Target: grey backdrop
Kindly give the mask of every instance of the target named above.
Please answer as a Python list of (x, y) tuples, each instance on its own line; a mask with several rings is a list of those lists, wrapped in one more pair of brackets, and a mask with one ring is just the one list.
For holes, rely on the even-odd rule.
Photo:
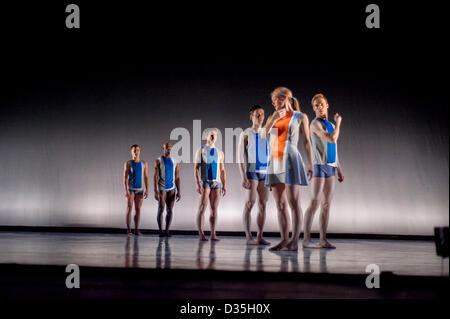
[[(439, 98), (434, 96), (416, 97), (417, 93), (396, 87), (395, 81), (384, 78), (370, 82), (363, 74), (347, 75), (344, 81), (339, 74), (317, 72), (313, 74), (293, 74), (281, 71), (269, 74), (258, 71), (244, 73), (236, 72), (219, 73), (199, 72), (129, 75), (125, 73), (93, 79), (87, 76), (67, 85), (56, 85), (57, 80), (33, 89), (20, 90), (6, 101), (2, 110), (0, 124), (0, 225), (115, 227), (124, 227), (125, 199), (122, 188), (122, 163), (129, 158), (129, 146), (135, 142), (142, 146), (142, 158), (150, 163), (150, 184), (152, 189), (153, 161), (160, 153), (160, 143), (167, 140), (174, 127), (186, 127), (192, 134), (192, 120), (202, 119), (202, 128), (214, 126), (222, 130), (226, 127), (249, 127), (247, 111), (252, 104), (264, 105), (267, 114), (273, 112), (268, 93), (279, 84), (291, 88), (301, 102), (303, 110), (311, 120), (314, 116), (309, 102), (314, 93), (323, 92), (329, 97), (330, 113), (339, 112), (344, 116), (338, 150), (345, 175), (345, 182), (337, 185), (331, 212), (329, 232), (348, 233), (430, 235), (434, 226), (449, 224), (448, 207), (448, 123)], [(242, 231), (242, 210), (246, 193), (241, 186), (237, 164), (227, 164), (228, 193), (220, 202), (218, 230)], [(193, 164), (181, 164), (182, 200), (176, 205), (172, 229), (194, 230), (198, 197), (194, 190)], [(143, 204), (142, 228), (156, 228), (156, 202), (151, 195)], [(275, 205), (271, 196), (267, 211), (267, 231), (278, 231)], [(309, 187), (303, 187), (301, 204), (304, 211), (309, 201)], [(317, 217), (312, 229), (317, 231)]]

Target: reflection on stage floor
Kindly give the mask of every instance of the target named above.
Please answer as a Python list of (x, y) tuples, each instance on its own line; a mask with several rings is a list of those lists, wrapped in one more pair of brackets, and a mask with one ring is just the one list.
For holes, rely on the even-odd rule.
[[(0, 263), (36, 264), (41, 265), (58, 265), (77, 264), (81, 266), (134, 268), (189, 269), (204, 269), (236, 271), (285, 272), (299, 272), (353, 274), (365, 274), (366, 266), (370, 264), (376, 264), (382, 272), (390, 272), (400, 275), (447, 276), (449, 271), (448, 258), (442, 259), (436, 255), (434, 241), (342, 239), (331, 240), (338, 248), (333, 250), (319, 249), (301, 249), (297, 252), (270, 252), (267, 246), (247, 246), (243, 237), (225, 236), (218, 242), (199, 242), (197, 236), (183, 235), (175, 235), (169, 238), (165, 237), (161, 238), (155, 235), (144, 235), (140, 237), (112, 234), (54, 233), (20, 232), (6, 232), (0, 232)], [(267, 238), (274, 243), (280, 238)]]

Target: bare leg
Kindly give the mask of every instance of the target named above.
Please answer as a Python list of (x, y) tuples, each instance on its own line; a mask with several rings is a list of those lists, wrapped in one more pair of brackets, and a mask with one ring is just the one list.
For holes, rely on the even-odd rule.
[(243, 218), (246, 237), (247, 244), (250, 245), (257, 245), (257, 243), (253, 238), (252, 234), (251, 233), (251, 211), (255, 203), (257, 190), (257, 184), (258, 182), (254, 180), (250, 180), (251, 189), (246, 191), (247, 195), (243, 213)]
[(219, 240), (216, 235), (216, 232), (215, 232), (218, 214), (218, 207), (220, 199), (220, 189), (211, 189), (210, 194), (210, 211), (211, 209), (210, 216), (211, 240), (214, 241), (219, 241)]
[(141, 195), (135, 195), (135, 201), (134, 199), (135, 205), (135, 214), (134, 218), (135, 230), (135, 235), (142, 235), (142, 234), (139, 230), (140, 214), (141, 208), (143, 201), (143, 196)]
[(281, 237), (281, 241), (276, 245), (271, 247), (270, 250), (280, 250), (285, 247), (289, 240), (289, 217), (287, 200), (286, 195), (286, 184), (280, 183), (273, 186), (272, 189), (273, 194), (277, 207), (278, 219), (280, 230)]
[(159, 198), (157, 216), (157, 220), (159, 231), (159, 236), (162, 237), (164, 236), (163, 229), (162, 231), (163, 225), (163, 213), (165, 208), (166, 198), (166, 192), (160, 191), (159, 193), (160, 197)]
[(201, 241), (207, 241), (207, 239), (204, 234), (203, 230), (204, 222), (204, 215), (206, 208), (209, 196), (210, 190), (205, 188), (202, 194), (200, 195), (199, 204), (197, 215), (197, 224), (199, 235), (200, 242)]
[(257, 219), (258, 232), (257, 235), (257, 243), (260, 245), (270, 245), (270, 243), (263, 239), (263, 230), (265, 222), (266, 216), (266, 206), (268, 199), (268, 190), (264, 185), (264, 181), (258, 181), (257, 191), (258, 193), (258, 210), (259, 208)]
[(129, 236), (132, 234), (131, 229), (131, 215), (134, 199), (135, 194), (130, 194), (129, 198), (128, 196), (127, 199), (126, 216), (127, 234)]
[(324, 186), (325, 178), (320, 178), (316, 177), (312, 179), (312, 192), (311, 196), (312, 196), (310, 204), (305, 214), (304, 233), (303, 248), (319, 248), (321, 246), (315, 245), (311, 242), (310, 233), (314, 216), (318, 208), (320, 203), (320, 199), (322, 195), (322, 191)]
[(303, 213), (300, 204), (300, 185), (286, 185), (286, 193), (288, 202), (291, 209), (292, 223), (293, 227), (292, 234), (292, 238), (286, 246), (287, 249), (294, 251), (298, 250), (298, 242), (301, 230)]
[(173, 209), (175, 201), (175, 191), (170, 191), (172, 192), (168, 192), (166, 196), (166, 223), (165, 232), (166, 236), (170, 237), (170, 235), (169, 230), (173, 215)]
[(328, 242), (326, 238), (326, 234), (329, 218), (330, 205), (334, 194), (335, 184), (335, 177), (329, 177), (325, 179), (321, 206), (320, 221), (320, 246), (323, 248), (336, 248), (335, 246)]

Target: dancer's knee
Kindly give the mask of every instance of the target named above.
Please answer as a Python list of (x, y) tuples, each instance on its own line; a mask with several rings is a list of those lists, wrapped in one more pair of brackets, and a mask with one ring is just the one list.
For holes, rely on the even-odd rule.
[(279, 212), (283, 212), (287, 207), (286, 208), (286, 203), (284, 202), (280, 202), (278, 203), (277, 204), (277, 209)]
[(266, 208), (266, 202), (261, 200), (258, 201), (258, 206), (259, 210), (265, 212)]
[(294, 199), (290, 200), (289, 203), (290, 207), (294, 210), (298, 210), (300, 207), (298, 200)]
[(329, 201), (326, 201), (322, 202), (322, 209), (326, 211), (328, 211), (330, 208), (331, 202)]
[(253, 200), (247, 200), (245, 203), (245, 207), (249, 210), (251, 210), (253, 207), (255, 203), (255, 201)]
[(312, 199), (311, 201), (310, 208), (311, 208), (313, 213), (315, 213), (315, 212), (318, 208), (320, 204), (320, 201), (317, 199)]
[(200, 215), (204, 215), (206, 209), (206, 205), (203, 203), (202, 203), (199, 205), (198, 212)]

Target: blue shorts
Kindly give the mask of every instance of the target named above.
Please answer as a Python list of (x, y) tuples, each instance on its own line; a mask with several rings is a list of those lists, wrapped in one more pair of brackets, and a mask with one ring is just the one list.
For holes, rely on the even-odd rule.
[(144, 194), (144, 190), (133, 190), (129, 189), (129, 192), (130, 194), (139, 195), (143, 196)]
[(246, 175), (247, 179), (252, 180), (262, 181), (265, 180), (266, 174), (262, 173), (250, 172), (246, 172)]
[(315, 164), (314, 167), (314, 173), (313, 177), (319, 177), (323, 178), (334, 177), (336, 172), (336, 167), (328, 165), (323, 165)]
[(222, 183), (215, 181), (201, 181), (201, 184), (204, 189), (221, 189), (222, 187)]

